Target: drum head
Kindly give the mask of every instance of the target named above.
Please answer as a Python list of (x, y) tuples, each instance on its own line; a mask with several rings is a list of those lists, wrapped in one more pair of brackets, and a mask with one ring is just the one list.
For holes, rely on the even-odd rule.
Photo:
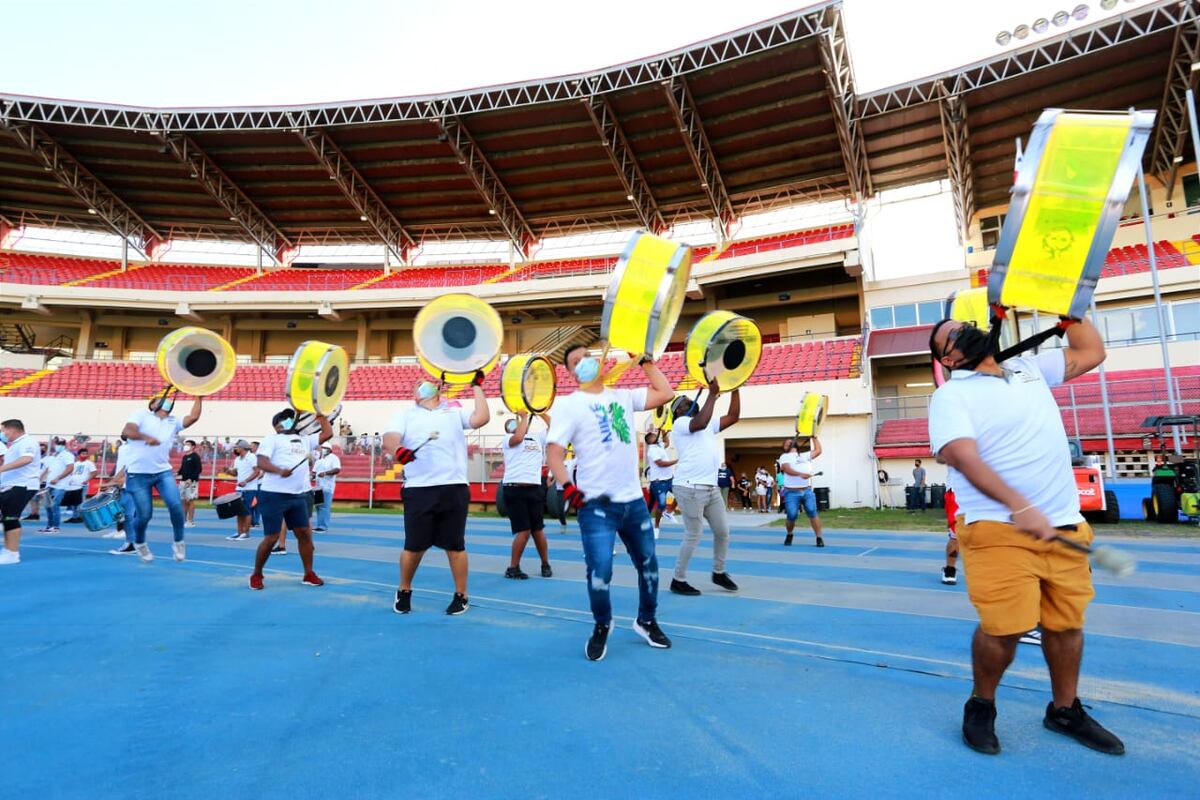
[(715, 378), (721, 391), (730, 391), (739, 387), (751, 377), (761, 356), (762, 340), (760, 331), (752, 320), (727, 311), (713, 311), (698, 320), (688, 337), (685, 352), (685, 361), (689, 375), (703, 386)]
[(160, 373), (167, 383), (193, 396), (204, 396), (214, 394), (226, 386), (232, 378), (236, 367), (236, 358), (232, 347), (225, 339), (209, 330), (194, 326), (189, 326), (171, 332), (161, 340), (156, 355), (156, 362)]
[(808, 392), (803, 396), (800, 410), (797, 416), (796, 427), (797, 436), (810, 437), (818, 435), (825, 416), (828, 405), (828, 397), (814, 393)]
[(543, 413), (549, 409), (555, 399), (557, 376), (553, 365), (545, 356), (529, 355), (519, 355), (510, 359), (505, 365), (501, 379), (502, 400), (509, 411), (513, 413), (527, 412), (534, 414)]
[(112, 494), (102, 493), (85, 500), (79, 507), (81, 512), (94, 510), (114, 501), (115, 499)]
[(672, 401), (654, 409), (652, 413), (653, 429), (664, 431), (671, 431), (673, 428), (673, 411), (676, 401), (684, 395), (677, 395)]
[(213, 501), (215, 505), (220, 505), (230, 503), (240, 499), (243, 497), (242, 492), (230, 492), (232, 493), (227, 493), (218, 497)]
[(349, 371), (349, 359), (344, 348), (318, 341), (305, 341), (295, 352), (289, 366), (285, 386), (290, 403), (296, 410), (328, 414), (339, 405), (348, 385)]
[(605, 296), (601, 325), (601, 337), (612, 348), (659, 358), (669, 342), (684, 302), (687, 282), (690, 276), (692, 253), (690, 247), (638, 231), (630, 240), (617, 264)]
[(444, 373), (446, 383), (459, 384), (470, 383), (476, 370), (489, 371), (498, 361), (503, 338), (503, 327), (498, 313), (484, 301), (467, 294), (448, 294), (440, 297), (423, 307), (414, 321), (414, 344), (420, 363), (433, 377), (441, 379)]

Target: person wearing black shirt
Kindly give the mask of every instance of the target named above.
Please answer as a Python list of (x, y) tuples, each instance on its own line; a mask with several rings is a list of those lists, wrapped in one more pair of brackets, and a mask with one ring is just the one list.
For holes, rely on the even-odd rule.
[(718, 486), (721, 495), (726, 508), (728, 507), (728, 500), (730, 489), (733, 485), (735, 476), (732, 470), (723, 462), (720, 466), (717, 474)]
[(186, 440), (184, 453), (178, 473), (180, 488), (180, 495), (183, 502), (185, 517), (184, 527), (194, 527), (195, 502), (198, 496), (202, 465), (201, 457), (196, 451), (196, 444), (194, 440)]

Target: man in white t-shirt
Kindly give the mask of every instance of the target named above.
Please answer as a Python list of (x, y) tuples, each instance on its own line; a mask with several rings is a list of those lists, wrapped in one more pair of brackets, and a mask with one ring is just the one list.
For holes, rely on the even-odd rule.
[[(610, 594), (615, 538), (619, 534), (638, 574), (639, 608), (633, 629), (654, 648), (668, 648), (672, 643), (656, 622), (658, 570), (652, 524), (641, 488), (635, 417), (636, 412), (656, 408), (672, 400), (674, 393), (667, 379), (650, 358), (641, 361), (651, 387), (631, 390), (611, 389), (604, 385), (600, 360), (589, 354), (584, 345), (572, 345), (564, 355), (565, 366), (579, 383), (579, 390), (556, 401), (548, 442), (547, 460), (556, 480), (564, 485), (564, 500), (577, 510), (585, 561), (589, 598), (595, 626), (584, 650), (588, 659), (597, 661), (605, 657), (612, 618)], [(567, 445), (573, 446), (576, 456), (576, 483), (569, 479), (564, 459)]]
[(71, 465), (72, 472), (66, 479), (65, 485), (67, 498), (73, 498), (69, 505), (64, 502), (64, 508), (68, 508), (71, 513), (66, 523), (78, 523), (83, 521), (79, 514), (79, 507), (86, 498), (89, 482), (97, 469), (91, 458), (90, 451), (86, 446), (82, 446), (75, 452), (75, 459)]
[(3, 462), (0, 466), (0, 516), (3, 526), (3, 546), (0, 550), (0, 566), (20, 564), (21, 515), (29, 501), (38, 491), (43, 470), (39, 443), (25, 432), (23, 422), (18, 419), (7, 419), (0, 423), (0, 442), (4, 446)]
[(169, 459), (170, 448), (180, 431), (189, 427), (200, 419), (204, 398), (196, 397), (189, 413), (181, 420), (169, 414), (175, 406), (175, 395), (170, 391), (164, 391), (151, 399), (146, 410), (136, 412), (130, 416), (122, 431), (130, 449), (126, 485), (136, 509), (134, 537), (135, 549), (143, 562), (151, 562), (155, 558), (145, 542), (146, 530), (153, 514), (152, 491), (156, 490), (167, 507), (173, 529), (173, 556), (177, 562), (185, 559), (184, 528), (184, 513), (179, 491)]
[(818, 437), (814, 436), (806, 440), (790, 439), (785, 441), (779, 463), (784, 478), (781, 497), (786, 519), (786, 531), (784, 546), (790, 546), (793, 542), (793, 532), (800, 508), (803, 507), (815, 537), (815, 547), (824, 547), (822, 524), (819, 517), (815, 494), (811, 485), (812, 476), (820, 474), (813, 469), (813, 461), (823, 453)]
[(412, 581), (424, 555), (430, 547), (439, 547), (446, 552), (456, 591), (445, 613), (460, 616), (470, 608), (467, 593), (468, 559), (465, 547), (465, 530), (470, 498), (467, 476), (467, 449), (464, 431), (482, 428), (491, 418), (483, 388), (484, 372), (475, 372), (472, 383), (473, 403), (471, 408), (445, 401), (439, 384), (424, 380), (415, 387), (415, 405), (396, 414), (389, 423), (383, 438), (383, 450), (395, 453), (395, 463), (404, 466), (404, 484), (402, 494), (404, 509), (405, 543), (400, 559), (400, 582), (392, 609), (399, 614), (411, 613)]
[(117, 450), (113, 475), (104, 482), (104, 488), (118, 490), (117, 498), (124, 514), (124, 519), (116, 524), (116, 534), (104, 534), (110, 538), (123, 538), (126, 543), (108, 552), (115, 555), (132, 555), (137, 553), (134, 541), (134, 531), (136, 516), (136, 508), (126, 487), (131, 449), (123, 438), (121, 444)]
[(256, 454), (252, 452), (250, 443), (243, 438), (235, 443), (233, 450), (234, 456), (233, 466), (236, 483), (236, 490), (242, 494), (242, 500), (246, 513), (236, 516), (236, 532), (226, 539), (238, 541), (249, 539), (252, 517), (252, 509), (256, 507), (259, 481), (263, 473), (258, 467)]
[(313, 467), (316, 488), (320, 491), (322, 502), (316, 504), (317, 520), (315, 531), (324, 532), (331, 528), (332, 505), (335, 493), (337, 478), (342, 466), (339, 458), (328, 444), (320, 446), (320, 455)]
[(311, 480), (309, 463), (311, 450), (333, 437), (332, 427), (324, 415), (315, 415), (320, 428), (319, 433), (301, 435), (294, 431), (296, 412), (289, 408), (275, 414), (271, 420), (274, 433), (262, 439), (256, 456), (257, 468), (262, 474), (258, 496), (263, 524), (263, 539), (256, 550), (254, 570), (249, 580), (249, 589), (264, 590), (263, 569), (285, 528), (293, 531), (303, 568), (302, 584), (309, 586), (322, 586), (324, 582), (313, 570), (313, 549), (308, 501)]
[(74, 458), (67, 449), (66, 442), (63, 438), (53, 437), (50, 442), (48, 455), (42, 460), (42, 480), (46, 485), (46, 494), (47, 526), (38, 530), (42, 533), (59, 533), (61, 526), (61, 504), (67, 489), (69, 478), (73, 470)]
[(668, 496), (672, 491), (672, 483), (677, 459), (672, 459), (663, 441), (660, 441), (660, 431), (652, 430), (645, 435), (646, 451), (646, 459), (649, 483), (650, 507), (653, 513), (655, 538), (658, 538), (663, 515), (667, 512)]
[[(523, 412), (505, 422), (506, 437), (501, 444), (504, 463), (503, 489), (505, 505), (514, 538), (512, 546), (510, 566), (506, 569), (505, 578), (523, 580), (529, 576), (520, 569), (520, 560), (531, 536), (541, 560), (541, 577), (553, 577), (544, 530), (545, 490), (542, 476), (546, 439), (546, 431), (530, 431), (531, 415)], [(551, 417), (541, 415), (548, 429)]]
[(715, 405), (720, 392), (715, 380), (708, 387), (708, 395), (703, 405), (698, 407), (692, 399), (684, 397), (677, 400), (674, 412), (674, 443), (678, 455), (673, 484), (673, 491), (684, 521), (685, 535), (677, 557), (670, 592), (687, 596), (695, 596), (702, 593), (687, 582), (687, 568), (701, 537), (705, 519), (713, 531), (713, 553), (711, 579), (714, 584), (729, 591), (737, 591), (738, 587), (725, 571), (729, 534), (725, 503), (719, 487), (720, 454), (716, 436), (740, 420), (740, 392), (736, 389), (731, 393), (728, 411), (723, 417), (714, 418)]
[(964, 524), (956, 530), (971, 600), (981, 620), (972, 642), (974, 688), (964, 708), (963, 738), (971, 748), (991, 755), (1000, 752), (994, 729), (996, 689), (1022, 635), (1040, 624), (1042, 650), (1049, 669), (1053, 698), (1046, 708), (1043, 725), (1108, 755), (1124, 753), (1123, 742), (1088, 715), (1076, 694), (1083, 643), (1084, 612), (1094, 593), (1088, 556), (1053, 540), (1064, 536), (1086, 545), (1092, 542), (1092, 531), (1081, 515), (1065, 428), (1051, 389), (1096, 367), (1106, 358), (1102, 337), (1089, 321), (1064, 324), (1067, 348), (1047, 350), (1033, 357), (1011, 357), (998, 351), (999, 323), (988, 334), (960, 321), (942, 320), (931, 331), (930, 348), (935, 360), (952, 371), (950, 380), (936, 390), (930, 403), (929, 428), (932, 452), (946, 463)]

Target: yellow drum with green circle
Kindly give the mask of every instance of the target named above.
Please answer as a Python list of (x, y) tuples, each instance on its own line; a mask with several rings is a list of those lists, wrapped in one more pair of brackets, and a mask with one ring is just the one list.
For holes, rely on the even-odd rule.
[(802, 398), (801, 407), (796, 419), (796, 434), (801, 437), (810, 437), (818, 435), (828, 409), (828, 396), (822, 395), (808, 391)]
[(669, 342), (683, 305), (692, 262), (691, 247), (643, 232), (636, 232), (629, 241), (616, 266), (605, 296), (601, 324), (601, 337), (611, 349), (625, 350), (638, 356), (648, 355), (656, 359), (662, 354)]
[(760, 330), (752, 320), (732, 312), (718, 310), (706, 314), (695, 323), (686, 340), (685, 363), (689, 375), (699, 383), (706, 386), (712, 379), (716, 380), (721, 391), (730, 391), (739, 387), (751, 377), (761, 357), (762, 339)]
[(672, 430), (674, 418), (673, 411), (677, 400), (684, 396), (678, 395), (670, 401), (652, 410), (652, 416), (653, 428), (660, 431), (668, 432)]
[(472, 295), (464, 293), (454, 293), (441, 296), (423, 307), (415, 318), (413, 336), (418, 361), (432, 376), (450, 384), (469, 384), (477, 371), (489, 372), (498, 362), (503, 339), (503, 327), (498, 313), (487, 303)]
[(545, 356), (528, 354), (511, 357), (504, 366), (501, 379), (502, 402), (511, 413), (527, 412), (533, 414), (545, 413), (552, 405), (556, 395), (556, 384), (557, 378), (554, 366)]
[(339, 405), (348, 385), (349, 371), (349, 359), (344, 348), (316, 340), (302, 342), (295, 352), (290, 362), (285, 383), (286, 396), (295, 410), (327, 415)]
[(230, 382), (236, 368), (236, 357), (232, 346), (221, 336), (205, 328), (190, 326), (170, 332), (160, 342), (156, 355), (156, 361), (160, 373), (167, 383), (181, 391), (194, 396), (206, 396), (218, 392)]

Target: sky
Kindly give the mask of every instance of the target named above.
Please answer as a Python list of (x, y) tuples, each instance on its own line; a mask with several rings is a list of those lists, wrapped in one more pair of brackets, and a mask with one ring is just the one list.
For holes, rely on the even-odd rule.
[[(725, 4), (670, 0), (609, 0), (585, 3), (569, 0), (459, 0), (454, 3), (402, 0), (129, 0), (0, 0), (0, 17), (8, 34), (0, 51), (0, 93), (151, 106), (278, 105), (439, 93), (592, 70), (677, 48), (804, 7), (793, 0), (746, 0)], [(950, 69), (1003, 52), (995, 35), (1081, 5), (1077, 0), (843, 0), (845, 24), (858, 91), (870, 91)], [(949, 195), (933, 185), (868, 208), (876, 279), (962, 268)], [(1087, 18), (1008, 45), (1021, 45), (1146, 4), (1147, 0), (1118, 0), (1111, 11), (1102, 11), (1099, 0), (1089, 0)]]

